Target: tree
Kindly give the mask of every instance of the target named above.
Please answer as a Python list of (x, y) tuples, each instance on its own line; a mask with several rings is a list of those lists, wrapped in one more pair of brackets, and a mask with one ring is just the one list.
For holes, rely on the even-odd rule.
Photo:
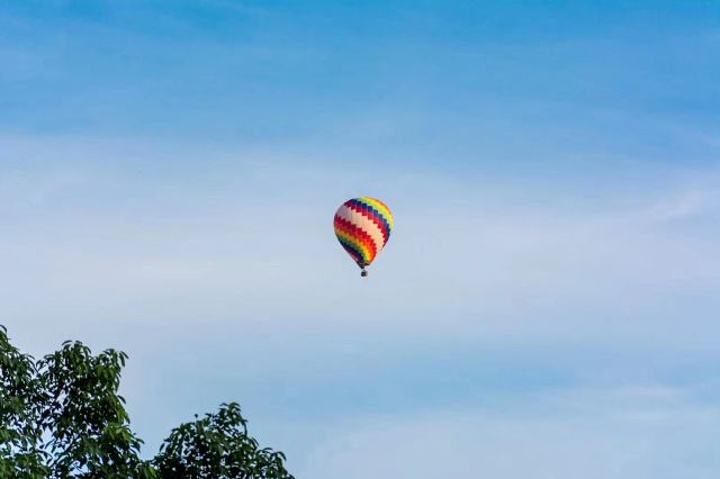
[(283, 466), (285, 455), (280, 452), (274, 452), (270, 449), (260, 449), (257, 441), (248, 435), (247, 422), (242, 416), (239, 405), (235, 403), (222, 405), (218, 413), (214, 415), (209, 415), (190, 423), (186, 423), (173, 430), (171, 435), (162, 445), (160, 454), (156, 457), (154, 462), (162, 479), (189, 478), (231, 478), (246, 479), (265, 478), (292, 479)]
[(257, 441), (248, 434), (247, 424), (237, 403), (223, 404), (216, 414), (209, 414), (176, 428), (164, 442), (157, 456), (148, 462), (140, 457), (142, 441), (131, 429), (124, 398), (118, 394), (121, 373), (127, 358), (125, 353), (110, 349), (96, 355), (80, 342), (64, 342), (61, 349), (38, 360), (21, 352), (11, 344), (5, 328), (0, 325), (0, 478), (34, 479), (79, 478), (86, 479), (195, 479), (208, 478), (271, 479), (293, 479), (284, 466), (285, 456), (268, 448), (261, 449)]

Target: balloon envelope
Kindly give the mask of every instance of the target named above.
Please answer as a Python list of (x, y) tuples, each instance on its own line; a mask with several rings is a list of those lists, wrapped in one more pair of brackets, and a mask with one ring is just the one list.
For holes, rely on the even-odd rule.
[(376, 199), (364, 197), (348, 200), (339, 207), (334, 218), (334, 229), (339, 242), (351, 257), (361, 268), (370, 265), (389, 239), (393, 226), (394, 219), (390, 209), (383, 203)]

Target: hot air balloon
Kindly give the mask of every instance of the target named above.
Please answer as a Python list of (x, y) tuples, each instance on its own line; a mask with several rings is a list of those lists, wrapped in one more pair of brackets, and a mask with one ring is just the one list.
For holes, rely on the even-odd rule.
[(334, 227), (335, 233), (341, 245), (361, 269), (361, 276), (367, 276), (366, 267), (370, 265), (389, 239), (394, 223), (393, 216), (389, 208), (379, 200), (366, 197), (349, 199), (339, 207), (334, 217)]

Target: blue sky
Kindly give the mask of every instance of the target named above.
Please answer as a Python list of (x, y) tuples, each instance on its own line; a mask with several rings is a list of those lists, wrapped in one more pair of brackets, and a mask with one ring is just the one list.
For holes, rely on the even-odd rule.
[[(480, 477), (714, 479), (720, 472), (720, 299), (720, 4), (708, 1), (656, 2), (327, 2), (139, 1), (6, 1), (0, 8), (0, 294), (0, 319), (20, 346), (38, 355), (73, 337), (98, 348), (115, 347), (131, 354), (122, 390), (149, 456), (173, 426), (230, 399), (241, 403), (261, 441), (287, 452), (293, 473), (314, 479)], [(336, 242), (330, 226), (334, 210), (347, 198), (368, 195), (383, 199), (396, 213), (395, 234), (364, 281)]]

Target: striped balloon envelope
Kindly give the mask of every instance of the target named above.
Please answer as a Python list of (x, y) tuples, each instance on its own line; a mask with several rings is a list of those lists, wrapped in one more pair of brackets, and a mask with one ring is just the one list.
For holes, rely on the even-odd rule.
[(382, 202), (376, 199), (366, 197), (349, 199), (339, 207), (334, 218), (334, 227), (335, 233), (341, 245), (362, 270), (362, 276), (367, 276), (366, 266), (370, 265), (388, 241), (394, 224), (393, 216), (389, 208)]

